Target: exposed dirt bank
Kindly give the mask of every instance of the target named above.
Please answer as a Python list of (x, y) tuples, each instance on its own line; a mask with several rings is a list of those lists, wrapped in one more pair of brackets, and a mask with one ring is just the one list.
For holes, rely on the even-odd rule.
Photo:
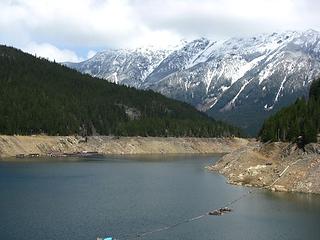
[(229, 183), (233, 184), (250, 186), (263, 187), (275, 191), (286, 191), (312, 193), (320, 193), (320, 144), (310, 144), (306, 146), (306, 153), (299, 149), (295, 144), (283, 143), (272, 143), (264, 144), (257, 142), (248, 142), (248, 145), (240, 148), (224, 156), (214, 165), (207, 168), (211, 170), (217, 171), (227, 177)]
[(217, 138), (165, 138), (143, 137), (119, 137), (95, 136), (85, 139), (81, 137), (67, 136), (63, 137), (59, 136), (36, 136), (0, 136), (0, 158), (14, 157), (20, 154), (26, 155), (33, 154), (42, 156), (51, 155), (59, 155), (64, 153), (87, 152), (97, 152), (101, 154), (143, 154), (190, 153), (226, 153), (231, 152), (247, 144), (249, 140), (237, 138), (225, 138), (221, 139)]

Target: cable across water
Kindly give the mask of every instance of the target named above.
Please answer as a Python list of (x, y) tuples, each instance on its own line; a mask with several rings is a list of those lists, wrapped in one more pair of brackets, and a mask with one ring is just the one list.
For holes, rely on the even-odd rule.
[[(154, 233), (160, 232), (174, 228), (186, 223), (192, 222), (203, 218), (206, 216), (208, 216), (211, 211), (209, 211), (205, 213), (191, 218), (185, 219), (181, 221), (174, 224), (148, 231), (137, 233), (127, 234), (120, 236), (114, 240), (125, 240), (138, 239)], [(233, 205), (237, 202), (248, 196), (248, 195), (256, 193), (259, 189), (254, 189), (256, 190), (250, 190), (244, 194), (237, 198), (227, 203), (223, 206), (219, 208), (217, 208), (212, 212), (220, 210), (221, 209), (229, 207)], [(279, 174), (278, 178), (269, 185), (263, 188), (270, 188), (283, 176), (290, 166), (294, 165), (295, 164), (301, 160), (302, 159), (299, 159), (293, 163), (289, 165)]]
[(177, 227), (183, 224), (191, 222), (202, 219), (203, 218), (206, 216), (209, 216), (209, 213), (215, 211), (219, 211), (217, 210), (232, 206), (233, 205), (237, 202), (244, 198), (250, 194), (254, 193), (254, 191), (249, 191), (239, 197), (227, 203), (221, 207), (211, 211), (209, 211), (198, 216), (193, 217), (191, 218), (185, 219), (181, 221), (174, 224), (165, 226), (163, 227), (148, 231), (137, 233), (127, 234), (120, 236), (114, 240), (127, 240), (138, 239), (155, 233), (164, 231), (172, 229)]

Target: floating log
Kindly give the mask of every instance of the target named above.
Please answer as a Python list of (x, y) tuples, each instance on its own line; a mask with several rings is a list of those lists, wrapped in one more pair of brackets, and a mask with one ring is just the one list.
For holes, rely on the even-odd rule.
[(220, 216), (224, 214), (225, 213), (231, 212), (233, 210), (227, 207), (224, 207), (213, 211), (208, 212), (208, 215)]

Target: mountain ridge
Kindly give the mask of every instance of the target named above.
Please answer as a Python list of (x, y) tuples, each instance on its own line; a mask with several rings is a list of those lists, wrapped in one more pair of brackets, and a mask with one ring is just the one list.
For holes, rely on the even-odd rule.
[[(257, 133), (264, 119), (279, 109), (292, 103), (298, 97), (307, 96), (309, 87), (312, 81), (320, 75), (320, 33), (313, 30), (301, 31), (286, 31), (281, 33), (261, 34), (250, 37), (240, 38), (233, 38), (223, 41), (214, 41), (204, 38), (200, 38), (190, 42), (179, 48), (168, 51), (162, 55), (157, 52), (150, 54), (157, 56), (157, 61), (141, 61), (141, 57), (136, 54), (130, 54), (131, 59), (113, 72), (108, 71), (115, 66), (109, 61), (106, 68), (101, 65), (111, 57), (104, 54), (104, 62), (94, 57), (84, 62), (73, 65), (67, 65), (81, 71), (109, 80), (108, 76), (116, 74), (118, 83), (142, 89), (150, 89), (169, 97), (187, 102), (216, 118), (230, 122), (243, 128), (253, 135)], [(92, 69), (98, 68), (108, 70), (106, 75), (102, 71), (93, 73)], [(252, 112), (256, 112), (260, 115), (257, 120)], [(93, 63), (95, 68), (85, 65), (89, 62)], [(131, 68), (132, 64), (140, 65), (140, 68)], [(128, 67), (131, 74), (127, 74)]]

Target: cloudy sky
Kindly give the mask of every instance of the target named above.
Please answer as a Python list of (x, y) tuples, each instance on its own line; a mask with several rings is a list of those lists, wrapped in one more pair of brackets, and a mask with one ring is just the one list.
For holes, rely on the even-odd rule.
[(110, 48), (120, 48), (153, 45), (159, 47), (178, 44), (181, 39), (190, 40), (202, 36), (214, 39), (224, 39), (235, 36), (246, 36), (259, 33), (290, 30), (304, 30), (309, 29), (320, 30), (320, 0), (315, 0), (0, 0), (0, 43), (17, 47), (29, 52), (58, 61), (80, 61), (91, 57), (95, 52)]

